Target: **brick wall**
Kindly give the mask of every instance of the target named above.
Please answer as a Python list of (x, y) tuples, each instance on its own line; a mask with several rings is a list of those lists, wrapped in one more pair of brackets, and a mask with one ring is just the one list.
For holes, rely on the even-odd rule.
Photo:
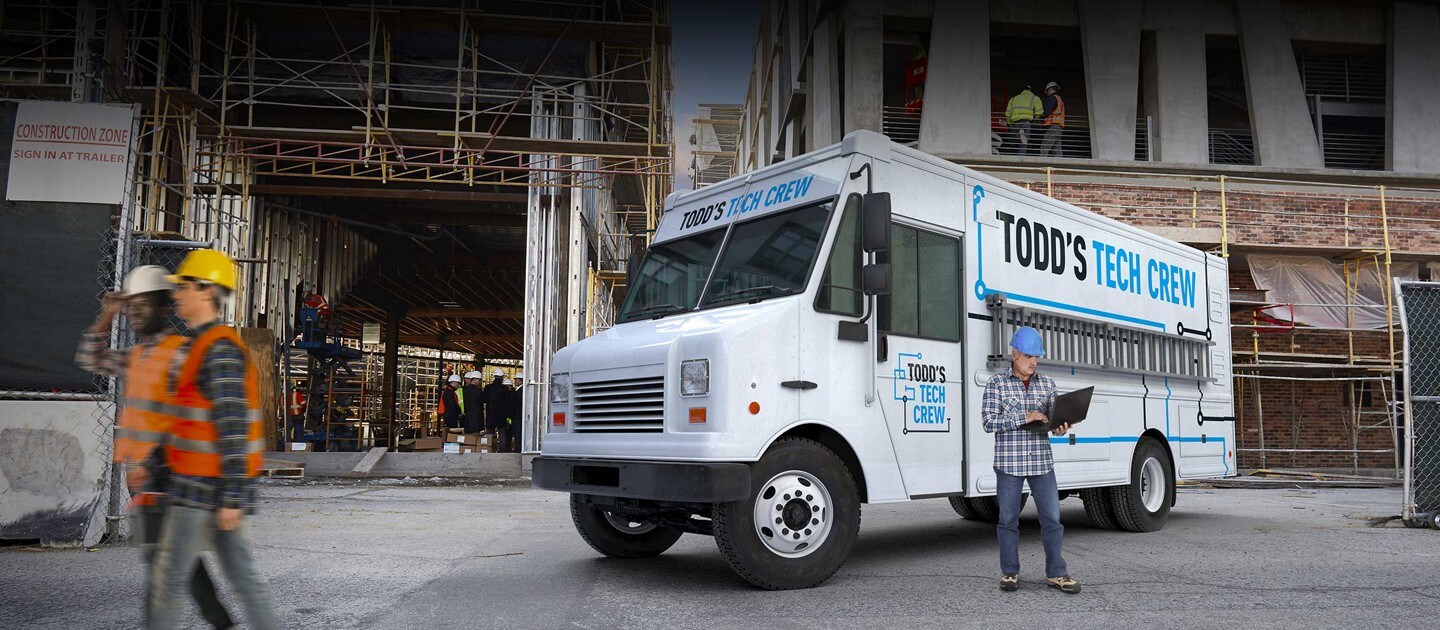
[[(1385, 450), (1395, 446), (1390, 429), (1355, 429), (1359, 426), (1383, 424), (1384, 401), (1377, 382), (1318, 380), (1359, 373), (1354, 370), (1311, 370), (1239, 371), (1301, 380), (1235, 378), (1238, 448), (1260, 449), (1262, 438), (1266, 449), (1319, 450)], [(1355, 189), (1340, 193), (1226, 191), (1229, 240), (1232, 244), (1324, 247), (1383, 248), (1384, 240), (1378, 189)], [(1136, 226), (1220, 228), (1220, 196), (1218, 191), (1193, 191), (1188, 185), (1166, 188), (1083, 183), (1055, 183), (1052, 192), (1056, 198)], [(1257, 338), (1249, 328), (1234, 328), (1232, 334), (1237, 363), (1251, 362), (1257, 341), (1261, 352), (1302, 353), (1339, 356), (1298, 360), (1347, 362), (1352, 350), (1357, 357), (1382, 360), (1390, 354), (1390, 337), (1383, 331), (1354, 332), (1353, 337), (1343, 331), (1306, 329), (1260, 331)], [(1395, 251), (1433, 253), (1440, 261), (1440, 205), (1436, 201), (1386, 194), (1391, 247)], [(1395, 462), (1393, 453), (1300, 453), (1271, 450), (1263, 454), (1247, 450), (1237, 453), (1240, 468), (1276, 467), (1299, 468), (1358, 466), (1388, 468)], [(1231, 288), (1255, 289), (1248, 270), (1231, 268)], [(1251, 309), (1241, 308), (1232, 313), (1232, 324), (1251, 324)], [(1037, 192), (1046, 192), (1044, 181), (1023, 183)], [(1397, 332), (1394, 346), (1398, 350), (1403, 342)]]

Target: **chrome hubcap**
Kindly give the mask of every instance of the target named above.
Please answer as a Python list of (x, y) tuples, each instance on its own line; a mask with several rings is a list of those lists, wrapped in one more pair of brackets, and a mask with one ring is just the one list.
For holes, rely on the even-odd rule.
[(754, 503), (754, 522), (757, 535), (770, 551), (782, 557), (795, 558), (806, 556), (822, 546), (829, 534), (833, 517), (831, 513), (832, 500), (828, 490), (815, 476), (803, 471), (787, 471), (774, 477), (764, 484)]
[(1166, 482), (1163, 467), (1156, 458), (1148, 458), (1143, 464), (1140, 472), (1141, 498), (1146, 510), (1152, 513), (1159, 511), (1163, 504), (1167, 493)]

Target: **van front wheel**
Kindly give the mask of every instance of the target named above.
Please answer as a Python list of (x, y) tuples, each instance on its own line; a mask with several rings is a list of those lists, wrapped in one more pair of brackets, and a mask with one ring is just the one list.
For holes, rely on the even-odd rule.
[(786, 438), (776, 442), (753, 467), (751, 496), (739, 501), (715, 504), (712, 513), (714, 536), (724, 558), (739, 575), (758, 587), (774, 590), (809, 588), (824, 582), (843, 564), (857, 537), (860, 523), (860, 504), (858, 490), (852, 474), (840, 458), (823, 445), (805, 438)]

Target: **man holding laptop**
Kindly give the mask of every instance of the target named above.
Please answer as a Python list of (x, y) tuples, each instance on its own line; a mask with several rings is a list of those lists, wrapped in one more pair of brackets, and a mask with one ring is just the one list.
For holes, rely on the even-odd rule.
[[(1028, 482), (1039, 513), (1046, 559), (1047, 585), (1069, 594), (1079, 593), (1081, 588), (1077, 581), (1069, 577), (1066, 563), (1061, 555), (1063, 528), (1059, 522), (1059, 499), (1053, 457), (1046, 429), (1058, 436), (1068, 434), (1069, 422), (1052, 422), (1049, 416), (1055, 409), (1057, 387), (1052, 379), (1036, 371), (1038, 360), (1044, 353), (1043, 341), (1037, 330), (1029, 326), (1018, 328), (1010, 343), (1012, 366), (991, 378), (982, 397), (982, 418), (984, 431), (995, 434), (994, 468), (997, 474), (997, 496), (999, 515), (997, 530), (1001, 559), (1001, 590), (1012, 591), (1019, 589), (1018, 516), (1022, 506), (1022, 486)], [(1090, 391), (1084, 391), (1087, 405)]]

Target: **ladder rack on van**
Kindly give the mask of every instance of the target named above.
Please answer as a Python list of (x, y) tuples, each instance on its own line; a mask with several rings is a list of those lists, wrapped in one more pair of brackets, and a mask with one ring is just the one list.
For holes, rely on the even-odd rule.
[[(1047, 350), (1045, 362), (1049, 365), (1203, 381), (1214, 381), (1211, 360), (1212, 340), (1121, 325), (1080, 317), (1028, 309), (1007, 303), (1004, 294), (992, 294), (985, 299), (992, 316), (992, 351), (987, 359), (990, 369), (1001, 369), (1010, 364), (1009, 341), (1018, 327), (1031, 326), (1040, 332)], [(1193, 335), (1202, 331), (1189, 331)]]

